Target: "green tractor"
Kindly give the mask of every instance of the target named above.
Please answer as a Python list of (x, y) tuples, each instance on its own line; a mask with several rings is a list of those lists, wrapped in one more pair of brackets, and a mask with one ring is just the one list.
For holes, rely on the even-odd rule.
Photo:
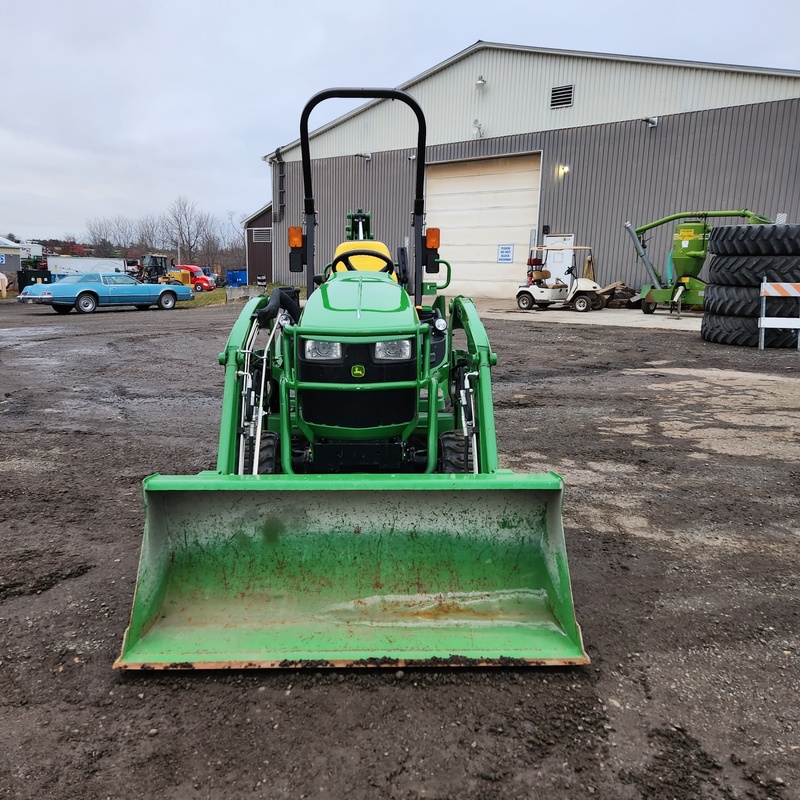
[[(573, 606), (561, 516), (563, 482), (555, 473), (519, 475), (498, 466), (491, 383), (496, 358), (472, 300), (444, 297), (451, 266), (438, 255), (438, 230), (424, 230), (425, 118), (413, 97), (395, 89), (332, 89), (313, 96), (301, 114), (301, 138), (306, 225), (289, 229), (290, 269), (305, 273), (308, 297), (302, 309), (295, 294), (280, 289), (249, 301), (235, 324), (219, 362), (226, 368), (217, 469), (192, 476), (150, 476), (144, 481), (146, 524), (131, 620), (116, 667), (131, 669), (437, 665), (588, 664)], [(347, 216), (346, 236), (318, 276), (315, 269), (316, 210), (311, 180), (308, 121), (311, 110), (327, 98), (388, 98), (409, 106), (418, 121), (413, 229), (413, 268), (404, 247), (393, 257), (387, 246), (373, 238), (371, 216), (360, 209)]]

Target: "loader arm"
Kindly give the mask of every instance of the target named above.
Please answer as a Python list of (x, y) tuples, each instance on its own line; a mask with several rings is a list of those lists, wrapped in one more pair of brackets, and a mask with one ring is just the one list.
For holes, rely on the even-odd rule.
[(467, 353), (457, 352), (453, 354), (454, 362), (463, 357), (468, 359), (470, 371), (477, 374), (477, 385), (475, 391), (476, 410), (479, 423), (478, 452), (479, 472), (484, 473), (495, 473), (498, 468), (498, 459), (491, 382), (491, 368), (497, 364), (497, 355), (492, 351), (485, 328), (478, 315), (474, 301), (460, 296), (453, 299), (451, 303), (451, 311), (454, 328), (462, 328), (467, 336)]

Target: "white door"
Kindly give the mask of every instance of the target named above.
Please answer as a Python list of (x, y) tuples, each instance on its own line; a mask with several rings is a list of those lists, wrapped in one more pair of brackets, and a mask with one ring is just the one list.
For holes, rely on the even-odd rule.
[[(551, 273), (551, 280), (559, 278), (566, 283), (569, 283), (569, 276), (566, 275), (566, 269), (570, 267), (573, 263), (574, 251), (571, 249), (574, 245), (574, 234), (557, 234), (544, 236), (543, 246), (550, 247), (568, 248), (563, 250), (550, 251), (546, 253), (547, 256), (545, 268)], [(579, 269), (579, 274), (575, 277), (579, 277), (582, 273)]]
[(440, 256), (452, 265), (452, 282), (445, 294), (490, 298), (514, 298), (518, 287), (525, 283), (531, 229), (537, 228), (540, 178), (540, 155), (536, 154), (428, 165), (426, 173), (426, 225), (441, 228)]

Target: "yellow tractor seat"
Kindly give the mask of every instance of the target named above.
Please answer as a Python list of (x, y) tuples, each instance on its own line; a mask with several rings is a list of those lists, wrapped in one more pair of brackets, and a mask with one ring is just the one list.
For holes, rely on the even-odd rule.
[[(335, 251), (333, 260), (343, 253), (368, 250), (381, 254), (392, 260), (388, 247), (382, 242), (370, 240), (348, 240), (338, 245)], [(364, 255), (356, 255), (350, 259), (352, 266), (359, 271), (381, 271), (387, 266), (385, 261), (381, 258)], [(348, 271), (344, 263), (338, 263), (335, 268), (336, 272)], [(392, 271), (391, 278), (397, 283), (396, 271)]]

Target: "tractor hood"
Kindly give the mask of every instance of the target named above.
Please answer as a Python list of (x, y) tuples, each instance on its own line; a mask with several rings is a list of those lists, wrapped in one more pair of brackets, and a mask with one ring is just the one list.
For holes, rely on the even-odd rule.
[(409, 295), (388, 274), (380, 273), (349, 272), (334, 274), (310, 295), (306, 303), (300, 322), (301, 329), (307, 320), (313, 320), (313, 329), (335, 335), (341, 333), (355, 335), (368, 331), (374, 335), (388, 334), (413, 330), (418, 324), (417, 314)]

